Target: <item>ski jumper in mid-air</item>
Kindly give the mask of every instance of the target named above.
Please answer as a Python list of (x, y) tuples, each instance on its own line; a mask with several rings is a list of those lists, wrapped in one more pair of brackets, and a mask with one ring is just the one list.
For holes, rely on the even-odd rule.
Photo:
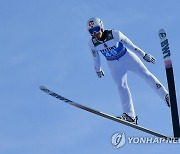
[(146, 67), (135, 53), (139, 54), (145, 61), (150, 62), (154, 64), (157, 61), (154, 57), (146, 53), (141, 49), (132, 43), (124, 34), (117, 30), (104, 30), (103, 22), (97, 17), (93, 17), (88, 20), (87, 25), (88, 30), (91, 36), (92, 36), (89, 42), (89, 46), (92, 52), (95, 66), (95, 71), (100, 79), (104, 74), (103, 69), (102, 71), (99, 53), (101, 52), (105, 57), (111, 73), (114, 80), (118, 88), (119, 93), (122, 105), (122, 108), (124, 113), (120, 116), (118, 118), (137, 124), (137, 117), (134, 110), (133, 102), (129, 88), (127, 82), (127, 72), (130, 71), (134, 72), (142, 77), (155, 91), (163, 100), (169, 107), (170, 105), (169, 96), (168, 92), (165, 88), (160, 82)]

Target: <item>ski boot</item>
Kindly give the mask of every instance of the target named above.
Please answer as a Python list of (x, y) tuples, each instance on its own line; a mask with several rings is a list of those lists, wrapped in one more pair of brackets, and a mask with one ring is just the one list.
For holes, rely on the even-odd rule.
[(134, 118), (133, 118), (125, 113), (121, 114), (123, 115), (116, 117), (122, 120), (124, 120), (137, 125), (138, 116), (137, 118), (137, 116)]

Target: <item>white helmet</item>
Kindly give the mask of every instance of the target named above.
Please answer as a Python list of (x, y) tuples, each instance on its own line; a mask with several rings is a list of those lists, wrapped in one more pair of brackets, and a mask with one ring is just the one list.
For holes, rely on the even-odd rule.
[[(96, 17), (93, 17), (89, 19), (87, 23), (87, 28), (90, 34), (93, 35), (93, 32), (96, 32), (100, 30), (104, 31), (104, 28), (102, 20)], [(96, 29), (97, 26), (99, 29)]]

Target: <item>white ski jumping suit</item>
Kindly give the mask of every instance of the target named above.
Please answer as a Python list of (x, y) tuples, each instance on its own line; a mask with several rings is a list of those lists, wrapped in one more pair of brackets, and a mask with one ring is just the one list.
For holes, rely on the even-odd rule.
[(165, 102), (165, 97), (168, 93), (168, 92), (160, 82), (146, 67), (135, 53), (139, 53), (139, 55), (143, 57), (145, 56), (145, 52), (132, 43), (126, 36), (119, 31), (115, 30), (105, 30), (104, 32), (106, 36), (106, 38), (104, 41), (100, 41), (93, 37), (91, 39), (89, 42), (89, 45), (91, 49), (93, 56), (95, 68), (96, 72), (100, 72), (102, 70), (101, 68), (101, 64), (100, 60), (99, 53), (100, 52), (104, 55), (107, 60), (107, 63), (109, 67), (111, 73), (114, 80), (117, 85), (122, 105), (123, 112), (127, 114), (132, 117), (136, 117), (133, 105), (133, 101), (131, 95), (127, 82), (127, 72), (130, 71), (134, 72), (142, 77), (157, 93)]

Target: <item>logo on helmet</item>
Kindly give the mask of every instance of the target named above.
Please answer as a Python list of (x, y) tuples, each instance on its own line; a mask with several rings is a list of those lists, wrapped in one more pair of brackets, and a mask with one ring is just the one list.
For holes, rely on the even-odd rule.
[(89, 27), (91, 27), (91, 29), (94, 25), (94, 21), (92, 20), (93, 21), (89, 21)]

